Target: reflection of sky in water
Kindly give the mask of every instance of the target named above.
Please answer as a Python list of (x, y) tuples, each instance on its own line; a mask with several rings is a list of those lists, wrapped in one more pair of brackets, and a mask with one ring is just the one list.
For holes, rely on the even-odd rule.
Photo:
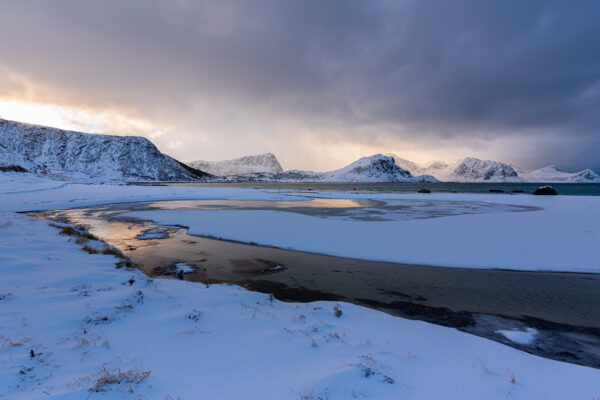
[(132, 229), (138, 230), (137, 234), (141, 233), (139, 226), (116, 221), (108, 223), (107, 219), (119, 218), (121, 214), (133, 211), (174, 210), (278, 210), (325, 218), (371, 221), (404, 221), (418, 219), (445, 217), (472, 214), (480, 214), (510, 212), (527, 212), (540, 210), (536, 207), (486, 202), (410, 199), (392, 199), (376, 201), (367, 199), (344, 199), (314, 198), (309, 200), (286, 201), (252, 200), (185, 200), (111, 204), (69, 210), (64, 212), (77, 219), (94, 220), (91, 232), (102, 237), (120, 238), (130, 236)]
[(179, 209), (228, 208), (319, 208), (355, 208), (370, 204), (374, 202), (368, 200), (366, 201), (350, 199), (339, 199), (316, 198), (309, 200), (285, 201), (275, 201), (263, 200), (259, 201), (253, 200), (200, 200), (178, 201), (163, 201), (146, 203), (149, 207), (166, 210)]

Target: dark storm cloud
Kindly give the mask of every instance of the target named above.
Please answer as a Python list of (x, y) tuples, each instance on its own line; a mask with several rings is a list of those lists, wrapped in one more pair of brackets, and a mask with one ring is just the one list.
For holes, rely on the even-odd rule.
[(464, 141), (472, 139), (510, 143), (526, 138), (533, 165), (560, 160), (562, 168), (600, 167), (600, 2), (594, 1), (246, 1), (2, 1), (0, 32), (0, 64), (40, 81), (51, 82), (80, 95), (82, 101), (133, 107), (171, 119), (189, 113), (197, 102), (220, 101), (240, 107), (260, 107), (287, 118), (305, 121), (309, 125), (334, 127), (352, 139), (365, 140), (364, 128), (381, 127), (385, 132), (410, 141), (411, 137), (428, 138), (434, 148), (438, 139)]

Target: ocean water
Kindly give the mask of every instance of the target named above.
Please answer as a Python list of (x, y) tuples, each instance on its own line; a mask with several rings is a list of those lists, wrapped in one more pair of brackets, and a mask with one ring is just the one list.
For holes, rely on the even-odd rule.
[(428, 189), (432, 192), (459, 193), (488, 193), (492, 190), (501, 190), (508, 194), (517, 191), (531, 194), (540, 186), (550, 185), (561, 195), (577, 195), (600, 196), (600, 183), (586, 183), (582, 184), (570, 183), (441, 183), (322, 183), (307, 182), (297, 183), (273, 182), (216, 183), (201, 183), (191, 182), (189, 183), (169, 183), (165, 185), (183, 186), (231, 187), (283, 190), (318, 191), (322, 190), (335, 191), (344, 191), (413, 193), (422, 188)]

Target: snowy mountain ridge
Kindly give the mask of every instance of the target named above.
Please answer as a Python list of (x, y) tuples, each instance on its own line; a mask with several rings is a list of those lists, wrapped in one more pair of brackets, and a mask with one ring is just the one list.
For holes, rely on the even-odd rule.
[(534, 170), (524, 170), (517, 168), (518, 175), (528, 182), (557, 182), (592, 183), (596, 182), (600, 183), (600, 175), (590, 169), (584, 169), (584, 170), (572, 173), (560, 171), (553, 165)]
[(437, 182), (437, 180), (430, 175), (413, 176), (407, 171), (397, 165), (392, 157), (377, 154), (368, 157), (364, 157), (340, 169), (326, 172), (319, 172), (295, 170), (287, 171), (276, 173), (260, 173), (244, 174), (233, 176), (229, 176), (228, 179), (234, 181), (273, 181), (296, 182)]
[(210, 176), (202, 171), (195, 170), (162, 153), (147, 138), (132, 136), (117, 136), (76, 132), (0, 119), (0, 166), (19, 166), (32, 173), (56, 175), (79, 181), (114, 181), (123, 182), (146, 181), (188, 181)]
[(489, 160), (483, 160), (472, 157), (466, 157), (450, 165), (440, 161), (434, 161), (424, 166), (393, 154), (386, 154), (392, 157), (399, 166), (414, 175), (421, 174), (428, 174), (444, 182), (553, 182), (576, 183), (591, 183), (600, 182), (600, 175), (589, 169), (571, 173), (559, 171), (554, 165), (534, 170), (525, 170), (507, 163)]
[(117, 136), (76, 132), (0, 119), (0, 171), (16, 171), (23, 169), (33, 173), (53, 175), (77, 181), (94, 182), (179, 181), (221, 178), (227, 181), (343, 182), (553, 182), (578, 183), (600, 182), (600, 175), (589, 169), (571, 173), (559, 171), (554, 165), (534, 170), (526, 170), (501, 162), (467, 157), (451, 164), (438, 161), (422, 165), (392, 154), (378, 154), (362, 158), (340, 169), (326, 172), (302, 171), (298, 170), (284, 171), (273, 153), (267, 153), (222, 161), (194, 161), (188, 166), (162, 153), (147, 138), (132, 136)]
[(207, 161), (199, 160), (190, 162), (189, 165), (194, 168), (198, 169), (217, 176), (228, 176), (250, 174), (271, 173), (276, 174), (284, 171), (274, 154), (270, 153), (263, 153), (265, 154), (252, 155), (234, 159), (219, 161)]

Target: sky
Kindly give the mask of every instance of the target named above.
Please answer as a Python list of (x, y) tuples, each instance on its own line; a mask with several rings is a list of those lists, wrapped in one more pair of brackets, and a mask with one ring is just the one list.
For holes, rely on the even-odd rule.
[(366, 155), (391, 152), (418, 162), (437, 160), (451, 162), (465, 156), (507, 161), (528, 169), (554, 164), (565, 171), (600, 167), (600, 2), (593, 0), (564, 1), (412, 0), (379, 1), (347, 0), (243, 0), (203, 1), (181, 0), (70, 0), (0, 0), (0, 117), (90, 132), (146, 136), (162, 151), (181, 160), (219, 160), (266, 152), (275, 153), (285, 169), (325, 170), (338, 168)]

